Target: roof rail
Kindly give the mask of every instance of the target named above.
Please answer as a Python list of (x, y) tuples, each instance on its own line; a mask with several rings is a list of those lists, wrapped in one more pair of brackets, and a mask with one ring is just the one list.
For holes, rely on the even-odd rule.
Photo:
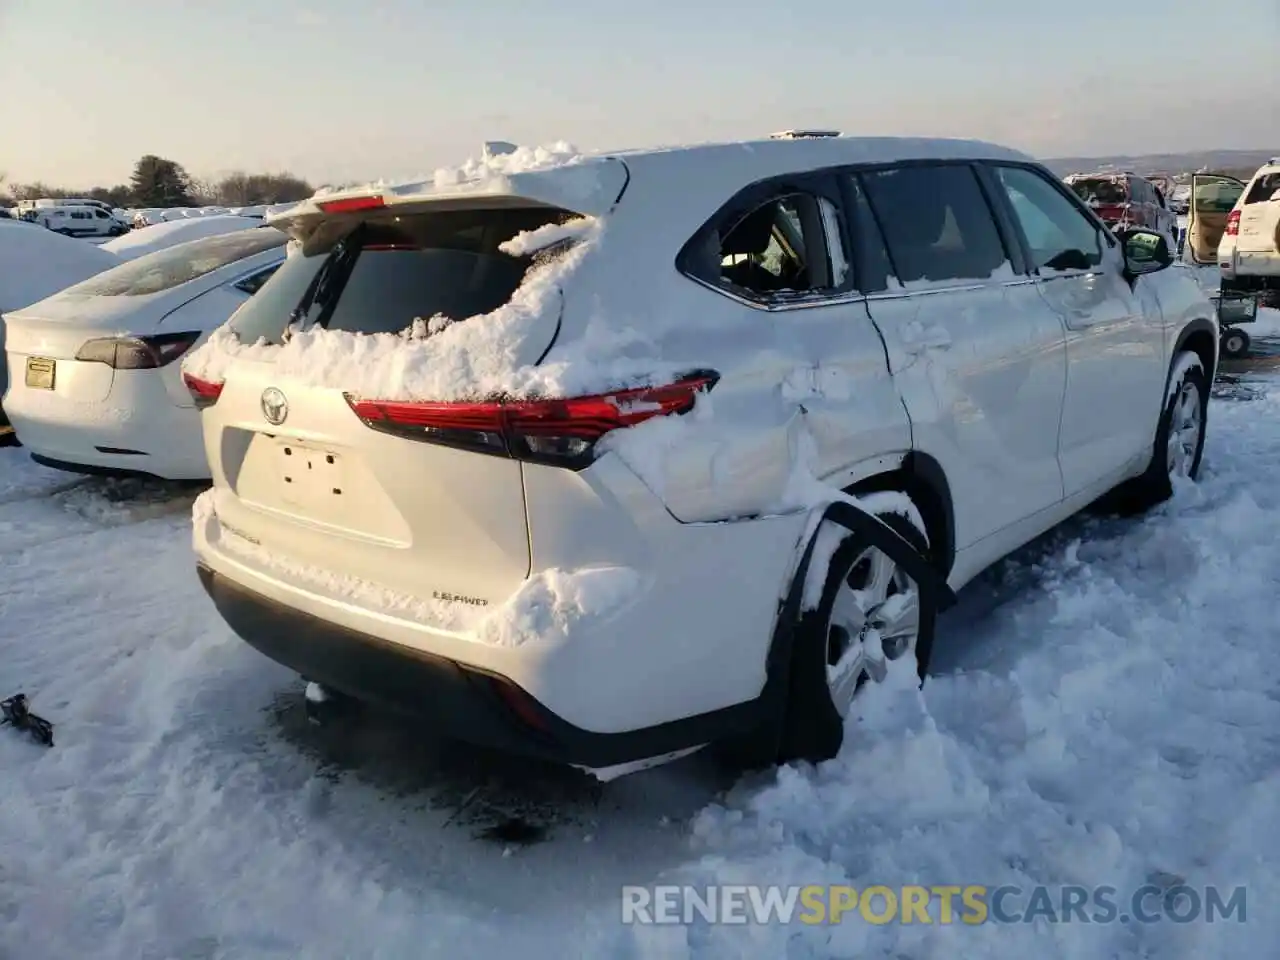
[(819, 138), (834, 138), (842, 136), (841, 131), (820, 129), (793, 129), (770, 134), (770, 139), (781, 140)]

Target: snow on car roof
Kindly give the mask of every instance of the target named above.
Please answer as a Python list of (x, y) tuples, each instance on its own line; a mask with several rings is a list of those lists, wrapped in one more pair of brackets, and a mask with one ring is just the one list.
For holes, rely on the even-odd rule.
[[(593, 258), (608, 230), (620, 230), (620, 242), (635, 244), (638, 264), (648, 256), (669, 258), (700, 224), (744, 185), (793, 171), (918, 159), (987, 159), (1031, 161), (1021, 152), (977, 141), (893, 138), (817, 138), (673, 147), (584, 156), (566, 145), (493, 152), (426, 180), (395, 186), (382, 183), (324, 193), (267, 222), (296, 236), (305, 236), (325, 215), (321, 206), (339, 199), (379, 196), (388, 205), (457, 199), (471, 205), (479, 197), (517, 196), (584, 214), (590, 222), (577, 229), (575, 248), (549, 265), (532, 270), (508, 302), (492, 312), (450, 324), (426, 339), (314, 329), (301, 330), (281, 345), (242, 343), (229, 325), (183, 359), (183, 370), (201, 379), (220, 380), (239, 358), (273, 357), (277, 374), (316, 386), (340, 388), (370, 398), (451, 400), (495, 396), (563, 396), (631, 385), (671, 373), (653, 355), (613, 356), (620, 332), (605, 324), (594, 334), (564, 347), (553, 362), (524, 362), (522, 350), (529, 333), (563, 310), (562, 292), (579, 266)], [(607, 227), (605, 217), (625, 187), (635, 217), (620, 210)], [(514, 246), (523, 249), (536, 238), (526, 237)]]
[(479, 157), (456, 167), (439, 168), (432, 176), (406, 182), (375, 181), (361, 186), (322, 191), (286, 211), (268, 215), (268, 222), (287, 230), (291, 224), (323, 214), (323, 206), (345, 198), (378, 195), (389, 204), (495, 196), (517, 196), (594, 216), (609, 212), (634, 172), (644, 171), (665, 177), (678, 176), (682, 168), (695, 180), (713, 168), (726, 182), (756, 179), (806, 169), (853, 164), (869, 164), (921, 159), (997, 159), (1026, 162), (1034, 159), (1018, 151), (982, 141), (927, 138), (824, 136), (639, 148), (619, 151), (583, 153), (564, 141), (541, 147), (515, 147), (494, 151), (489, 144)]

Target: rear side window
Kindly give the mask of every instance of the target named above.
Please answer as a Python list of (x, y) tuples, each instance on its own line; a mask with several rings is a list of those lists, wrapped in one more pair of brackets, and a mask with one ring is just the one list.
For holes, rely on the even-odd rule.
[(241, 260), (285, 244), (287, 236), (274, 228), (251, 228), (246, 230), (187, 242), (145, 255), (99, 274), (67, 289), (63, 294), (71, 296), (142, 296), (168, 290)]
[(1274, 195), (1280, 190), (1280, 171), (1259, 176), (1249, 188), (1244, 203), (1249, 204), (1267, 202), (1273, 199), (1280, 199)]
[[(388, 215), (372, 218), (290, 256), (261, 290), (232, 317), (230, 324), (242, 341), (279, 343), (289, 323), (368, 334), (405, 332), (417, 320), (428, 321), (439, 316), (455, 322), (496, 310), (510, 300), (536, 259), (529, 256), (513, 256), (499, 251), (499, 246), (520, 233), (576, 218), (565, 210), (541, 207), (436, 212), (416, 215)], [(554, 248), (538, 257), (554, 256)]]
[(840, 241), (841, 212), (829, 199), (801, 190), (781, 188), (776, 195), (749, 203), (744, 199), (701, 229), (679, 254), (676, 264), (683, 272), (702, 281), (751, 300), (766, 301), (807, 298), (827, 294), (847, 283), (850, 268)]
[(1008, 259), (991, 210), (972, 168), (962, 165), (907, 167), (868, 172), (861, 175), (866, 194), (881, 229), (896, 276), (902, 283), (989, 279)]

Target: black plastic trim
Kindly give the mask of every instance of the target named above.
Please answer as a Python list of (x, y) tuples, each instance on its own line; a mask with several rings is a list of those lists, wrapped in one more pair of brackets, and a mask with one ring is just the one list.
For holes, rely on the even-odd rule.
[(497, 692), (494, 683), (514, 684), (493, 674), (319, 619), (249, 590), (199, 563), (196, 568), (202, 584), (230, 629), (265, 656), (332, 689), (408, 714), (432, 719), (436, 730), (459, 740), (553, 762), (599, 768), (656, 757), (716, 741), (755, 728), (768, 701), (763, 696), (730, 707), (645, 728), (616, 733), (589, 732), (571, 724), (525, 693), (523, 704), (539, 718), (537, 728), (522, 722)]
[(67, 472), (91, 476), (126, 478), (137, 477), (148, 478), (156, 476), (144, 470), (107, 467), (94, 465), (80, 464), (48, 457), (32, 452), (30, 456), (33, 462), (51, 468)]

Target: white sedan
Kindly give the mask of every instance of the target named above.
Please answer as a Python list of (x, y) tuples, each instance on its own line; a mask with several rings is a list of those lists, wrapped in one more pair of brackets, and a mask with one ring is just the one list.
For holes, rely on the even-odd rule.
[(3, 404), (20, 440), (38, 463), (78, 472), (148, 474), (171, 480), (203, 479), (210, 476), (201, 438), (199, 417), (175, 361), (229, 317), (261, 287), (285, 258), (286, 235), (270, 227), (258, 227), (177, 245), (122, 264), (6, 317), (10, 385)]
[(261, 226), (261, 221), (248, 217), (224, 215), (173, 220), (137, 228), (124, 235), (102, 244), (103, 249), (125, 260), (133, 259), (168, 247), (198, 239)]

